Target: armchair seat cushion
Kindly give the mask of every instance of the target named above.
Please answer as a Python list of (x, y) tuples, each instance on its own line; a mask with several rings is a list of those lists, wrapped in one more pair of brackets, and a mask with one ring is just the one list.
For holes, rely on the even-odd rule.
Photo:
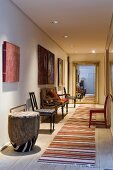
[(92, 108), (91, 110), (90, 108), (90, 113), (103, 113), (104, 112), (104, 108)]
[(58, 99), (57, 100), (61, 98), (59, 97), (54, 89), (50, 89), (47, 94), (52, 98), (54, 99)]
[(67, 99), (69, 98), (62, 98), (61, 101), (65, 103), (70, 101)]
[(69, 102), (68, 98), (58, 98), (60, 99), (53, 98), (53, 101), (57, 103), (64, 104), (68, 102)]
[(68, 102), (69, 101), (68, 98), (60, 98), (56, 91), (56, 89), (52, 89), (54, 88), (50, 89), (49, 89), (47, 93), (47, 95), (51, 98), (51, 102), (55, 104), (55, 103), (58, 104), (64, 104)]

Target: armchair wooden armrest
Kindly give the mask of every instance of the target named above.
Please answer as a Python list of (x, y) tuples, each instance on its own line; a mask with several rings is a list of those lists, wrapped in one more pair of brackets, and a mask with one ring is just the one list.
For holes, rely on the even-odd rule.
[(65, 94), (56, 94), (59, 96), (65, 96)]

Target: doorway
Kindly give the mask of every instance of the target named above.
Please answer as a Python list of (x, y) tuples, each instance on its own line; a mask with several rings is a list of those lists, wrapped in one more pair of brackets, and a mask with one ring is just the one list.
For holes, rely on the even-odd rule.
[(97, 82), (98, 74), (98, 64), (90, 63), (86, 64), (85, 62), (85, 64), (81, 63), (77, 63), (75, 64), (74, 65), (75, 73), (74, 77), (75, 75), (75, 82), (73, 86), (75, 86), (74, 89), (75, 89), (74, 92), (76, 96), (77, 100), (77, 103), (97, 103), (98, 101), (98, 83), (97, 85), (98, 81)]

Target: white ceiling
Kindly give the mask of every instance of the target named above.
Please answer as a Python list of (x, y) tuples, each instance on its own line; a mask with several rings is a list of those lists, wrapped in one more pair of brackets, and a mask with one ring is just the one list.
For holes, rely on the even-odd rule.
[[(105, 46), (108, 32), (111, 18), (113, 11), (113, 0), (11, 0), (27, 15), (45, 32), (62, 48), (68, 53), (89, 53), (94, 49), (95, 49), (97, 53), (104, 52), (105, 50)], [(58, 20), (59, 22), (58, 24), (54, 24), (50, 23), (54, 20)], [(67, 38), (63, 38), (64, 34), (70, 36)]]

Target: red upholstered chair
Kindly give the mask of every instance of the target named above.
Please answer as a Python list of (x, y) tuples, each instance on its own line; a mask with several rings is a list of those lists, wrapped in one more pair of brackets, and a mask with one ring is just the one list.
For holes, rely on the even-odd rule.
[(103, 124), (104, 122), (106, 129), (107, 127), (107, 122), (106, 115), (106, 111), (107, 101), (109, 97), (109, 95), (107, 95), (105, 99), (104, 108), (94, 108), (90, 109), (90, 116), (89, 123), (89, 127), (90, 129), (90, 125), (95, 121), (92, 121), (92, 114), (95, 113), (100, 113), (98, 114), (103, 113), (104, 115), (104, 119)]

